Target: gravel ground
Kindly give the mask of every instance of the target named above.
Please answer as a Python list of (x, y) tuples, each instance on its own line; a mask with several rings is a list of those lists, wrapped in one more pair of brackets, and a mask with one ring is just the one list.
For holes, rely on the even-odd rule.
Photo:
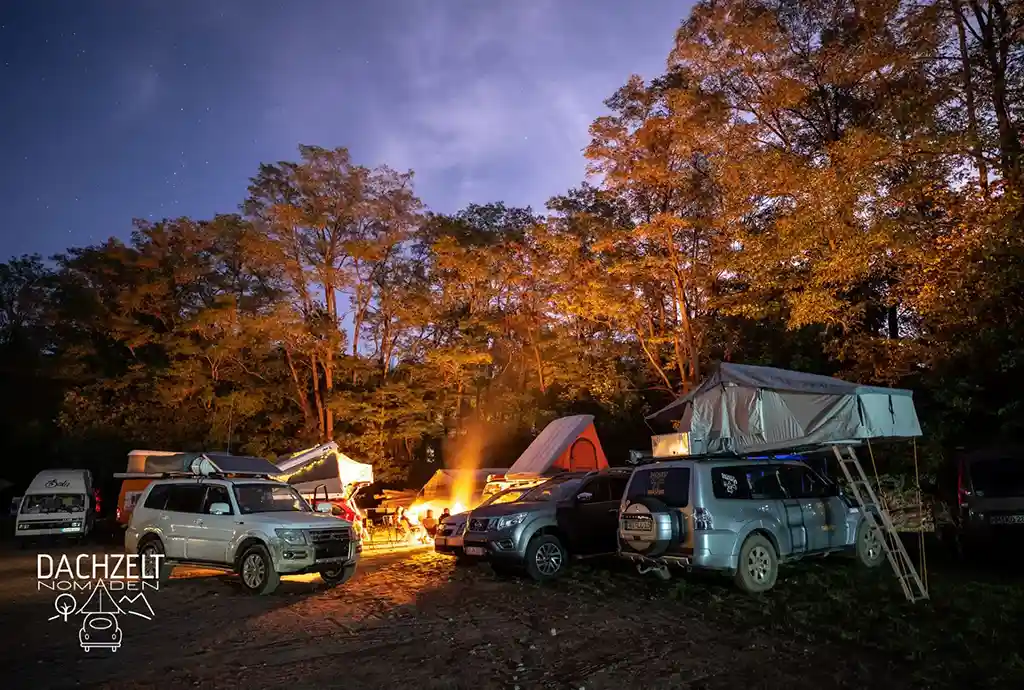
[(125, 641), (117, 653), (98, 649), (87, 653), (78, 647), (77, 623), (46, 620), (54, 614), (52, 593), (35, 593), (33, 554), (0, 559), (0, 626), (8, 641), (0, 647), (0, 667), (5, 668), (4, 688), (235, 688), (451, 688), (700, 688), (704, 689), (905, 687), (899, 663), (859, 647), (820, 643), (810, 648), (806, 639), (758, 633), (712, 612), (708, 607), (668, 597), (664, 587), (632, 574), (582, 568), (556, 583), (541, 586), (523, 580), (498, 578), (486, 567), (456, 567), (452, 559), (426, 551), (366, 557), (356, 578), (345, 586), (331, 591), (313, 576), (284, 582), (275, 594), (265, 597), (246, 596), (231, 577), (195, 571), (181, 572), (150, 598), (155, 620), (120, 617)]

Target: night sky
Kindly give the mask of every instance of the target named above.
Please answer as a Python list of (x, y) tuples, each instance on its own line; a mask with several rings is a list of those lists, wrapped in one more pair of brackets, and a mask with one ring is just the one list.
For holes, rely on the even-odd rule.
[(0, 260), (25, 253), (53, 254), (71, 246), (100, 242), (112, 235), (127, 238), (133, 217), (205, 216), (236, 209), (259, 162), (296, 159), (298, 143), (349, 147), (358, 163), (416, 170), (418, 192), (431, 209), (450, 213), (470, 202), (500, 201), (542, 209), (545, 200), (582, 180), (588, 124), (603, 111), (602, 102), (633, 73), (659, 75), (688, 3), (663, 0), (625, 3), (620, 0), (453, 0), (415, 1), (295, 0), (287, 3), (256, 0), (2, 0), (0, 8)]

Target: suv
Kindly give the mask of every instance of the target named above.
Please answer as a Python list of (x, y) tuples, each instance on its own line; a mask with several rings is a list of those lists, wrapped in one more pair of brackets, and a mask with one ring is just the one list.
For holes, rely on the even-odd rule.
[(276, 590), (281, 575), (317, 572), (329, 586), (346, 583), (354, 575), (362, 546), (350, 523), (325, 513), (315, 512), (292, 486), (274, 480), (246, 478), (158, 479), (149, 484), (138, 501), (125, 536), (126, 551), (148, 557), (162, 555), (163, 560), (158, 577), (166, 579), (175, 565), (192, 565), (222, 569), (239, 573), (243, 587), (252, 594), (268, 594)]
[(560, 474), (530, 489), (512, 503), (494, 504), (475, 509), (469, 515), (468, 527), (464, 537), (464, 553), (469, 558), (487, 559), (497, 573), (502, 574), (522, 569), (536, 581), (546, 581), (563, 573), (570, 556), (586, 556), (615, 553), (618, 506), (633, 469), (607, 469), (593, 472), (576, 472)]
[(779, 564), (809, 556), (843, 552), (853, 555), (868, 568), (880, 565), (885, 556), (881, 533), (868, 522), (858, 507), (832, 483), (801, 462), (733, 459), (668, 461), (640, 467), (634, 472), (621, 503), (619, 529), (619, 555), (635, 562), (641, 572), (655, 571), (668, 578), (670, 565), (731, 573), (740, 589), (753, 593), (770, 590), (776, 582)]

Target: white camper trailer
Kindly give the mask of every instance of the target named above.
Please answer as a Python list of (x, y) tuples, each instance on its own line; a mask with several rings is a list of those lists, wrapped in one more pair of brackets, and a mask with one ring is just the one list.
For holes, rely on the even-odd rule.
[(91, 509), (92, 487), (91, 473), (87, 470), (63, 470), (43, 470), (34, 478), (21, 501), (16, 520), (15, 535), (20, 538), (42, 536), (85, 536), (92, 530), (94, 516)]

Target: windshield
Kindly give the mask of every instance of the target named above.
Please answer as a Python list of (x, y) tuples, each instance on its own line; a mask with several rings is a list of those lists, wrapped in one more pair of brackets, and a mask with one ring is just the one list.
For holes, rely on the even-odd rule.
[(582, 478), (571, 478), (573, 479), (555, 480), (551, 480), (533, 488), (526, 492), (519, 500), (523, 502), (558, 501), (566, 499), (575, 493), (577, 489), (581, 486)]
[(29, 515), (38, 514), (72, 513), (85, 511), (86, 498), (84, 494), (44, 494), (42, 495), (29, 495), (24, 498), (21, 508), (21, 513)]
[(492, 505), (497, 505), (516, 502), (528, 491), (525, 489), (509, 489), (494, 495), (489, 499), (483, 503), (481, 507)]
[(970, 467), (970, 474), (974, 490), (978, 497), (1000, 498), (1024, 496), (1024, 461), (1008, 458), (1006, 459), (993, 459), (979, 460), (972, 463)]
[(291, 486), (270, 484), (234, 484), (234, 490), (239, 509), (242, 514), (277, 512), (312, 512), (312, 509), (302, 496)]

